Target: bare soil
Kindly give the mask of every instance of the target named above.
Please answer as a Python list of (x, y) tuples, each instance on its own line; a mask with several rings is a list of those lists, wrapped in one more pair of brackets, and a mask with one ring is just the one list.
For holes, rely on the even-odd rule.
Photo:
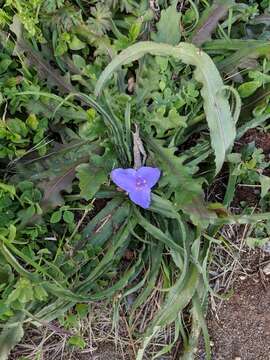
[(240, 139), (239, 143), (243, 145), (243, 144), (247, 144), (252, 142), (255, 141), (255, 144), (257, 148), (261, 148), (265, 154), (269, 154), (270, 150), (270, 133), (265, 133), (256, 129), (251, 129), (246, 132), (244, 136)]
[[(209, 316), (208, 323), (212, 346), (213, 360), (270, 360), (270, 281), (267, 280), (262, 283), (262, 279), (257, 275), (236, 282), (234, 294), (228, 301), (223, 302), (217, 314), (213, 314)], [(197, 360), (204, 360), (205, 356), (204, 352), (200, 349)]]
[[(240, 259), (242, 267), (248, 273), (245, 275), (237, 270), (234, 276), (233, 295), (226, 301), (222, 301), (214, 312), (209, 310), (208, 319), (208, 327), (211, 340), (212, 352), (212, 360), (270, 360), (270, 276), (265, 276), (262, 270), (267, 262), (269, 262), (269, 254), (262, 251), (247, 252), (245, 250)], [(235, 147), (235, 151), (240, 151), (244, 145), (254, 141), (257, 148), (262, 148), (267, 160), (269, 160), (270, 146), (270, 133), (264, 133), (256, 129), (251, 129), (243, 136)], [(250, 206), (256, 206), (259, 202), (260, 197), (254, 188), (244, 187), (239, 186), (236, 191), (234, 200), (232, 206), (236, 209), (242, 201), (246, 201)], [(197, 360), (202, 360), (206, 359), (201, 340), (201, 342), (197, 356)], [(264, 175), (270, 175), (268, 172)]]

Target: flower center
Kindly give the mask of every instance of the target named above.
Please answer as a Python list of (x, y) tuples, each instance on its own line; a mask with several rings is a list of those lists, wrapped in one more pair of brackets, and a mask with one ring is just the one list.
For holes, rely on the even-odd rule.
[(146, 186), (147, 185), (147, 181), (144, 179), (140, 177), (139, 176), (136, 180), (136, 190), (140, 190)]

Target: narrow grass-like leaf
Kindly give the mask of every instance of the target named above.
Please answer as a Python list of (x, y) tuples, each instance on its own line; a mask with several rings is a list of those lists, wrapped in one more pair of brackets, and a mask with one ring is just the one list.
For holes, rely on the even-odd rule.
[(132, 280), (142, 269), (142, 262), (141, 253), (134, 265), (123, 274), (122, 274), (120, 279), (111, 287), (100, 292), (98, 292), (93, 295), (91, 295), (91, 301), (99, 301), (103, 299), (108, 299), (112, 297), (117, 291), (123, 291), (123, 290)]
[(155, 245), (150, 246), (149, 250), (149, 254), (151, 261), (151, 265), (150, 263), (151, 268), (149, 273), (147, 277), (147, 283), (142, 292), (138, 295), (133, 304), (132, 307), (130, 314), (130, 320), (132, 323), (136, 309), (144, 303), (145, 303), (148, 297), (151, 293), (152, 292), (156, 282), (160, 269), (161, 262), (162, 258), (162, 254), (164, 245), (160, 242)]
[(196, 266), (192, 265), (188, 270), (185, 279), (181, 276), (176, 282), (169, 292), (165, 303), (161, 309), (156, 316), (152, 324), (151, 323), (151, 328), (157, 326), (164, 326), (169, 324), (174, 321), (178, 313), (184, 309), (188, 304), (191, 300), (196, 290), (197, 284), (199, 280), (199, 273)]
[(143, 359), (143, 354), (148, 344), (159, 329), (163, 327), (172, 323), (177, 318), (179, 313), (188, 305), (192, 298), (196, 290), (197, 284), (199, 280), (199, 275), (198, 271), (194, 265), (189, 270), (188, 274), (180, 277), (176, 283), (169, 292), (165, 303), (157, 314), (151, 325), (148, 329), (145, 336), (145, 340), (142, 347), (138, 353), (137, 359)]
[(89, 283), (91, 284), (102, 272), (104, 267), (112, 262), (114, 259), (116, 251), (122, 246), (123, 246), (126, 241), (128, 241), (128, 239), (132, 230), (133, 230), (136, 225), (136, 221), (135, 221), (134, 217), (130, 217), (128, 223), (123, 223), (122, 228), (118, 230), (118, 231), (112, 240), (112, 243), (107, 252), (104, 256), (100, 262), (84, 281), (79, 285), (78, 291), (85, 291), (89, 285)]
[(229, 164), (229, 178), (223, 202), (224, 206), (229, 207), (234, 197), (236, 187), (237, 183), (238, 176), (234, 174), (235, 166), (234, 164)]
[(64, 291), (49, 284), (47, 288), (52, 292), (55, 291), (54, 294), (64, 300), (68, 300), (71, 308), (75, 302), (83, 302), (98, 301), (110, 298), (118, 291), (122, 291), (125, 286), (131, 281), (133, 277), (137, 275), (142, 269), (142, 260), (140, 255), (134, 265), (124, 273), (118, 281), (112, 286), (102, 291), (87, 295), (84, 295), (85, 292), (91, 289), (91, 286), (88, 286), (84, 285), (78, 288), (75, 293), (68, 290)]
[(183, 356), (182, 354), (181, 360), (187, 360), (194, 359), (195, 355), (197, 351), (197, 346), (202, 329), (204, 337), (205, 344), (206, 356), (206, 360), (211, 360), (211, 354), (210, 341), (206, 323), (204, 318), (205, 314), (203, 312), (200, 299), (197, 293), (193, 296), (192, 303), (193, 305), (190, 311), (192, 318), (192, 327), (189, 339), (188, 345), (185, 346)]
[(214, 40), (208, 43), (206, 43), (204, 48), (208, 51), (216, 50), (220, 48), (222, 53), (225, 50), (236, 50), (233, 54), (218, 62), (217, 66), (221, 71), (229, 73), (236, 70), (240, 66), (245, 63), (249, 59), (256, 59), (262, 56), (269, 54), (270, 47), (269, 42), (257, 40), (240, 40), (236, 39), (234, 40)]
[(258, 222), (263, 221), (270, 220), (270, 212), (266, 212), (262, 213), (258, 213), (250, 215), (231, 215), (227, 217), (219, 218), (215, 220), (215, 225), (235, 224), (254, 224)]
[[(56, 301), (49, 304), (40, 309), (37, 309), (35, 314), (36, 318), (37, 318), (44, 321), (51, 321), (62, 316), (62, 315), (66, 313), (66, 311), (72, 307), (75, 303), (70, 304), (70, 301), (65, 301), (62, 299), (57, 299)], [(36, 325), (40, 325), (39, 323)]]
[(153, 356), (153, 360), (162, 358), (162, 354), (163, 355), (171, 351), (176, 343), (178, 340), (179, 342), (179, 337), (181, 325), (178, 317), (175, 322), (174, 336), (173, 341), (165, 346)]
[(7, 248), (3, 243), (0, 246), (0, 251), (6, 260), (18, 274), (27, 278), (33, 281), (33, 280), (37, 280), (37, 278), (35, 274), (33, 274), (25, 269), (23, 268), (25, 267), (21, 266), (17, 260), (13, 255)]
[(170, 218), (175, 219), (179, 218), (179, 214), (176, 209), (171, 202), (164, 197), (159, 196), (155, 194), (152, 194), (152, 202), (150, 207), (149, 210), (153, 212), (157, 213), (166, 217), (166, 218)]
[(119, 228), (124, 221), (128, 218), (130, 211), (130, 207), (129, 203), (122, 198), (116, 198), (107, 203), (107, 204), (89, 223), (84, 229), (82, 235), (84, 244), (89, 240), (93, 246), (102, 246), (114, 233), (115, 229)]
[(143, 360), (144, 358), (144, 354), (145, 350), (151, 341), (153, 337), (157, 334), (160, 329), (159, 325), (158, 327), (157, 325), (153, 330), (151, 334), (147, 336), (145, 336), (141, 347), (138, 351), (136, 358), (136, 360)]
[(154, 238), (160, 241), (166, 245), (178, 251), (182, 252), (183, 250), (171, 237), (169, 234), (166, 234), (160, 230), (160, 229), (153, 225), (141, 215), (139, 211), (135, 211), (136, 216), (139, 224), (145, 229), (145, 231), (152, 235)]

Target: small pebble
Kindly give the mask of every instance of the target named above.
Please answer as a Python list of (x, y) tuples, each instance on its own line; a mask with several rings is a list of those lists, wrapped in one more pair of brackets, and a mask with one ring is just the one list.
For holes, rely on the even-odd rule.
[(268, 263), (263, 269), (263, 273), (266, 275), (270, 275), (270, 263)]

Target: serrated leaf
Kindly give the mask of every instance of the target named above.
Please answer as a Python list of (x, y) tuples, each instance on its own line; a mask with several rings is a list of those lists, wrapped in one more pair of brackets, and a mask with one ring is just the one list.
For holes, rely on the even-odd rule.
[(39, 122), (35, 114), (31, 113), (26, 120), (26, 125), (32, 129), (32, 130), (36, 130), (38, 126)]
[(63, 171), (61, 175), (53, 177), (51, 180), (42, 182), (39, 186), (44, 192), (42, 202), (42, 206), (46, 208), (53, 208), (63, 204), (64, 202), (61, 192), (63, 191), (67, 192), (71, 192), (72, 188), (72, 182), (75, 177), (75, 165)]
[(20, 210), (17, 214), (19, 219), (21, 220), (23, 224), (27, 223), (35, 214), (36, 212), (36, 208), (34, 204), (33, 204), (28, 207), (28, 208)]
[(166, 107), (162, 106), (154, 113), (151, 119), (150, 123), (156, 128), (157, 136), (157, 137), (162, 138), (163, 138), (168, 131), (177, 128), (178, 128), (178, 130), (181, 125), (184, 129), (186, 127), (186, 123), (187, 117), (179, 115), (179, 114), (175, 108), (172, 108), (167, 115), (165, 115), (166, 111)]
[(86, 141), (76, 141), (65, 145), (57, 144), (56, 142), (53, 150), (47, 154), (45, 159), (39, 160), (30, 160), (26, 158), (17, 164), (17, 174), (12, 181), (15, 181), (27, 179), (37, 183), (37, 186), (41, 188), (44, 192), (41, 204), (42, 208), (45, 210), (63, 205), (64, 201), (62, 194), (63, 191), (68, 192), (72, 191), (72, 183), (76, 174), (76, 167), (80, 164), (88, 162), (91, 152), (97, 153), (102, 149), (93, 143), (89, 143)]
[[(207, 122), (210, 130), (211, 144), (215, 154), (216, 174), (220, 171), (225, 160), (226, 155), (232, 148), (236, 134), (235, 124), (235, 120), (232, 115), (227, 97), (225, 93), (225, 88), (219, 73), (214, 63), (208, 55), (191, 44), (185, 43), (181, 43), (175, 47), (165, 44), (157, 44), (153, 42), (145, 41), (136, 44), (123, 51), (113, 59), (111, 63), (107, 66), (101, 75), (96, 85), (95, 94), (99, 95), (104, 85), (116, 70), (122, 65), (127, 64), (140, 58), (146, 54), (150, 54), (158, 56), (171, 56), (180, 60), (187, 64), (195, 66), (194, 78), (203, 85), (201, 90)], [(237, 100), (239, 103), (239, 96)]]
[(156, 42), (165, 43), (175, 45), (179, 43), (181, 38), (180, 27), (180, 23), (181, 13), (177, 11), (177, 7), (178, 1), (174, 1), (173, 4), (166, 9), (161, 11), (161, 16), (159, 21), (157, 24), (157, 33), (152, 35), (152, 39)]
[[(63, 77), (60, 72), (54, 69), (49, 62), (43, 59), (42, 53), (33, 49), (28, 41), (23, 38), (23, 28), (18, 16), (14, 15), (13, 22), (10, 28), (17, 36), (16, 46), (14, 50), (14, 55), (20, 55), (26, 52), (27, 56), (27, 59), (37, 71), (39, 78), (44, 79), (49, 82), (48, 86), (54, 87), (55, 85), (58, 89), (60, 94), (74, 94), (74, 98), (78, 99), (83, 104), (92, 107), (100, 113), (104, 120), (105, 125), (110, 129), (114, 137), (114, 141), (117, 145), (118, 154), (121, 163), (125, 165), (130, 162), (131, 157), (129, 148), (124, 140), (124, 134), (122, 125), (118, 118), (113, 113), (109, 114), (105, 109), (90, 96), (83, 93), (78, 93), (77, 89), (70, 84), (69, 73), (67, 76)], [(27, 93), (20, 92), (20, 96)]]
[(64, 5), (64, 0), (45, 0), (43, 4), (43, 7), (46, 12), (53, 12), (58, 8), (59, 8)]

